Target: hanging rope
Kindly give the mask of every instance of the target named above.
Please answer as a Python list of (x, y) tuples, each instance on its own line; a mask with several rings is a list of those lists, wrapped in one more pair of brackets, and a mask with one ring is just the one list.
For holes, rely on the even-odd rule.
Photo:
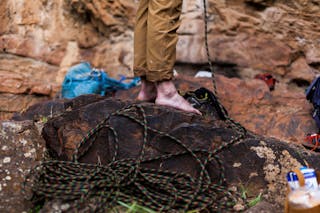
[(245, 137), (246, 133), (246, 129), (239, 123), (235, 121), (230, 117), (221, 103), (218, 96), (216, 84), (215, 79), (215, 73), (213, 65), (210, 54), (208, 40), (208, 25), (207, 6), (206, 0), (203, 0), (204, 12), (204, 28), (205, 46), (208, 64), (212, 75), (213, 89), (214, 87), (213, 92), (216, 97), (216, 101), (218, 104), (221, 111), (226, 119), (226, 121), (231, 128), (238, 132), (238, 137), (232, 141), (227, 145), (230, 145), (240, 140)]

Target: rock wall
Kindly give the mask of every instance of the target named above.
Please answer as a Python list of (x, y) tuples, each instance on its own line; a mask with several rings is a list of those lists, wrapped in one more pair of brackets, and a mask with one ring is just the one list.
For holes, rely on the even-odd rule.
[[(291, 79), (297, 78), (310, 81), (319, 67), (319, 34), (319, 24), (320, 6), (316, 1), (307, 1), (297, 0), (283, 1), (279, 0), (269, 1), (241, 0), (236, 1), (232, 0), (209, 1), (208, 17), (209, 31), (209, 46), (213, 61), (236, 66), (240, 69), (247, 67), (257, 71), (268, 71), (283, 77)], [(197, 63), (202, 62), (206, 62), (205, 58), (203, 30), (202, 18), (202, 7), (199, 1), (188, 1), (185, 8), (184, 21), (180, 29), (181, 35), (178, 52), (179, 61), (189, 61)]]
[[(0, 119), (10, 118), (13, 113), (22, 111), (34, 103), (50, 99), (56, 96), (68, 67), (83, 60), (88, 60), (96, 67), (105, 69), (113, 77), (117, 77), (120, 73), (131, 77), (134, 17), (138, 4), (138, 0), (117, 0), (113, 1), (95, 0), (35, 0), (31, 2), (24, 0), (18, 2), (11, 0), (1, 0), (0, 7), (0, 99)], [(291, 0), (208, 0), (208, 40), (211, 57), (218, 71), (227, 75), (232, 74), (246, 81), (258, 73), (271, 72), (284, 87), (277, 87), (273, 95), (278, 96), (284, 90), (289, 91), (296, 88), (302, 98), (304, 89), (320, 70), (320, 31), (319, 26), (320, 6), (317, 1)], [(180, 39), (177, 48), (177, 62), (193, 66), (194, 69), (208, 68), (204, 43), (203, 0), (189, 0), (184, 2), (182, 20), (182, 24), (179, 30)], [(238, 107), (228, 107), (232, 114), (237, 114)], [(178, 72), (183, 70), (179, 67)]]
[[(0, 119), (9, 118), (13, 112), (21, 111), (36, 102), (54, 97), (57, 93), (68, 67), (83, 60), (88, 60), (95, 66), (107, 70), (112, 77), (120, 74), (131, 75), (132, 41), (132, 32), (136, 3), (130, 0), (112, 1), (104, 1), (50, 0), (22, 1), (2, 0), (0, 6), (0, 97), (14, 96), (7, 99), (6, 104), (1, 104), (1, 112)], [(11, 107), (11, 105), (20, 101), (19, 107)], [(27, 98), (29, 103), (24, 103)]]

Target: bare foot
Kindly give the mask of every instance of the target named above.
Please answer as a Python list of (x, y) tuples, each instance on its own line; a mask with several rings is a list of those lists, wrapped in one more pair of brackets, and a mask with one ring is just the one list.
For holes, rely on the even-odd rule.
[(141, 79), (141, 88), (139, 93), (137, 99), (141, 101), (154, 102), (156, 98), (157, 94), (155, 83), (148, 81), (144, 79)]
[(155, 101), (156, 105), (163, 105), (172, 107), (188, 112), (196, 113), (197, 114), (202, 115), (200, 111), (192, 107), (189, 102), (185, 100), (182, 96), (179, 95), (172, 81), (162, 81), (162, 82), (156, 84), (157, 93), (157, 97)]

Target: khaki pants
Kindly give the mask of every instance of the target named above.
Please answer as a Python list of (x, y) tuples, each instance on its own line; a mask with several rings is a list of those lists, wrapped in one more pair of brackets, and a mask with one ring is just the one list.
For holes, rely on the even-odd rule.
[(153, 82), (165, 80), (171, 80), (173, 77), (173, 68), (176, 58), (176, 45), (178, 40), (178, 36), (176, 32), (180, 25), (180, 19), (182, 3), (182, 0), (139, 0), (139, 7), (136, 16), (136, 22), (134, 34), (134, 67), (133, 67), (135, 76), (145, 77), (149, 81)]

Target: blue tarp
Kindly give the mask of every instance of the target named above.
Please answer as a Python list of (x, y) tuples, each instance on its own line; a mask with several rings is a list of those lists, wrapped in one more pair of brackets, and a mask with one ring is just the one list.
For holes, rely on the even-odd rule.
[(88, 94), (99, 94), (103, 96), (110, 92), (114, 92), (118, 90), (125, 90), (133, 87), (138, 85), (140, 81), (140, 77), (136, 77), (128, 83), (123, 82), (127, 78), (123, 77), (119, 80), (109, 77), (106, 72), (102, 70), (92, 69), (90, 63), (86, 62), (81, 63), (71, 67), (68, 71), (62, 84), (62, 89), (61, 94), (63, 98), (73, 98), (81, 95)]

